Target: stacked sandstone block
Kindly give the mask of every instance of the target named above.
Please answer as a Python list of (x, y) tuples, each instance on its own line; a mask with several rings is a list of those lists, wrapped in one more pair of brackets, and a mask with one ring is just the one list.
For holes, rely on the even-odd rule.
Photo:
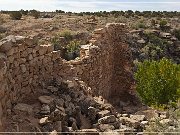
[(54, 61), (56, 61), (59, 57), (59, 52), (53, 51), (53, 46), (51, 45), (37, 45), (37, 40), (35, 36), (33, 37), (29, 37), (27, 38), (19, 36), (8, 36), (0, 42), (0, 113), (2, 117), (2, 112), (1, 110), (7, 110), (8, 108), (11, 109), (11, 105), (15, 103), (21, 98), (22, 98), (29, 93), (34, 91), (38, 86), (44, 82), (44, 80), (47, 80), (53, 77), (53, 73)]

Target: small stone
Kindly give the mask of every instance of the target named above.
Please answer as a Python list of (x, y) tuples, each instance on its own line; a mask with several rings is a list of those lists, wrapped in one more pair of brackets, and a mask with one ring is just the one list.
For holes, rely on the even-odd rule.
[(48, 104), (52, 102), (52, 101), (55, 99), (49, 96), (41, 96), (38, 98), (40, 102), (44, 104)]
[(101, 132), (106, 132), (111, 131), (115, 129), (113, 125), (105, 124), (100, 124), (98, 127)]
[(129, 117), (129, 114), (122, 114), (122, 117)]
[(50, 114), (49, 119), (52, 121), (63, 121), (66, 115), (65, 113), (57, 109), (55, 111)]
[(99, 124), (105, 124), (112, 123), (116, 121), (116, 117), (113, 115), (109, 115), (111, 116), (106, 116), (102, 118), (101, 117), (98, 121)]
[(58, 90), (58, 88), (53, 86), (49, 86), (46, 88), (52, 92), (57, 92)]
[(54, 101), (55, 105), (59, 107), (63, 107), (64, 105), (64, 100), (61, 98), (57, 98), (59, 99), (54, 99)]
[(5, 39), (7, 38), (3, 39), (0, 41), (0, 48), (1, 52), (6, 52), (12, 48), (13, 44), (13, 43), (11, 39)]
[(88, 110), (88, 115), (92, 122), (93, 121), (96, 119), (97, 109), (93, 107), (89, 107)]
[(161, 114), (160, 117), (162, 119), (166, 119), (167, 118), (166, 114)]
[(56, 121), (55, 124), (55, 130), (58, 132), (62, 132), (62, 122), (60, 121)]
[(159, 122), (164, 125), (165, 124), (170, 124), (171, 122), (171, 120), (169, 119), (164, 119)]
[(58, 133), (55, 129), (54, 131), (53, 131), (48, 135), (58, 135)]
[(50, 114), (50, 107), (47, 105), (43, 105), (41, 109), (40, 113), (46, 115), (46, 114)]
[(43, 126), (44, 125), (48, 123), (49, 121), (48, 122), (48, 117), (43, 117), (45, 118), (41, 118), (39, 122), (39, 124)]
[(108, 110), (104, 110), (99, 112), (98, 113), (98, 117), (100, 118), (110, 115), (110, 111)]
[(140, 122), (146, 120), (145, 115), (130, 115), (130, 118), (136, 120)]
[(149, 122), (147, 121), (143, 121), (140, 123), (141, 127), (145, 128), (146, 126), (146, 124), (147, 126)]
[(26, 71), (26, 67), (23, 63), (22, 65), (20, 65), (22, 72), (23, 73), (27, 72)]
[(78, 128), (76, 122), (73, 122), (72, 127), (72, 128), (74, 131), (78, 130)]

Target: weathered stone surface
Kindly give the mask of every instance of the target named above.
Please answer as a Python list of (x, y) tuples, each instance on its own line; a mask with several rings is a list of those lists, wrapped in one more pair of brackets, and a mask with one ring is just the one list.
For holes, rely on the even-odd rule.
[(56, 123), (55, 121), (55, 130), (58, 132), (62, 132), (62, 122), (61, 121), (57, 121)]
[(0, 103), (0, 122), (2, 119), (3, 113), (1, 101)]
[(113, 125), (105, 124), (101, 124), (98, 126), (100, 131), (103, 132), (113, 132), (111, 131), (115, 129)]
[(51, 104), (49, 103), (54, 102), (52, 101), (55, 99), (50, 96), (41, 96), (38, 98), (41, 103), (46, 104)]
[(110, 111), (108, 110), (104, 110), (99, 112), (98, 113), (98, 117), (100, 118), (110, 115)]
[(109, 115), (111, 116), (106, 116), (102, 118), (101, 117), (98, 121), (98, 123), (102, 124), (106, 124), (115, 122), (116, 121), (116, 117), (113, 115)]
[(53, 86), (49, 86), (46, 88), (52, 92), (57, 92), (58, 90), (58, 88)]
[(20, 111), (29, 113), (30, 115), (33, 111), (33, 107), (30, 105), (22, 103), (18, 103), (14, 108), (14, 111), (17, 113)]
[(46, 114), (44, 115), (50, 114), (50, 107), (47, 105), (43, 105), (40, 111), (41, 114)]
[(172, 121), (169, 119), (164, 119), (160, 121), (159, 122), (164, 125), (165, 124), (170, 124)]
[(130, 115), (130, 118), (136, 120), (140, 122), (146, 120), (145, 115)]
[(140, 122), (139, 122), (136, 120), (131, 119), (127, 117), (122, 117), (121, 116), (120, 121), (123, 125), (127, 125), (134, 128), (138, 128), (140, 126)]
[(48, 123), (49, 121), (48, 122), (48, 117), (43, 117), (45, 118), (41, 118), (39, 121), (39, 124), (43, 126), (44, 125)]
[(12, 48), (13, 44), (11, 39), (7, 40), (9, 39), (2, 39), (0, 42), (0, 48), (1, 52), (6, 52)]

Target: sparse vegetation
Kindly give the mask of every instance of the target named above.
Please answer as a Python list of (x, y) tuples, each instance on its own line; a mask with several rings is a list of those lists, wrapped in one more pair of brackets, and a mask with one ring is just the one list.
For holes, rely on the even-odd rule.
[(68, 39), (68, 41), (73, 39), (74, 32), (73, 32), (69, 30), (64, 30), (58, 34), (60, 37), (64, 37), (67, 41)]
[(80, 41), (73, 40), (75, 41), (71, 41), (66, 47), (67, 48), (66, 57), (67, 60), (72, 60), (76, 58), (77, 57), (79, 57)]
[(40, 12), (36, 10), (30, 10), (29, 12), (31, 16), (32, 16), (36, 19), (40, 17)]
[(14, 20), (20, 20), (22, 16), (21, 12), (19, 11), (12, 11), (10, 14), (11, 18)]
[(169, 108), (171, 109), (167, 110), (168, 116), (169, 114), (169, 119), (165, 119), (168, 121), (164, 121), (160, 118), (156, 118), (155, 121), (151, 121), (149, 125), (145, 131), (146, 132), (164, 132), (165, 134), (165, 131), (167, 135), (171, 135), (172, 133), (174, 134), (178, 134), (180, 131), (180, 120), (179, 122), (180, 116), (180, 108), (179, 108), (175, 110), (173, 109), (175, 108)]
[(174, 29), (173, 33), (178, 40), (180, 40), (180, 29)]

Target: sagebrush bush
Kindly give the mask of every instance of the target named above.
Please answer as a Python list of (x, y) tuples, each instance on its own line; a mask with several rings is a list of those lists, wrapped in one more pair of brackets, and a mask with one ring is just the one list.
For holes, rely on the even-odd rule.
[(161, 20), (159, 23), (160, 26), (163, 27), (167, 25), (167, 21), (165, 20)]
[(40, 17), (40, 12), (36, 10), (31, 10), (29, 11), (31, 16), (32, 16), (36, 19)]
[(11, 18), (14, 20), (20, 20), (22, 16), (21, 12), (19, 11), (12, 11), (10, 14)]
[(80, 47), (80, 41), (79, 41), (73, 40), (75, 41), (71, 41), (67, 46), (67, 51), (70, 53), (74, 52), (78, 52)]
[(137, 91), (142, 101), (148, 105), (159, 106), (168, 104), (170, 101), (175, 102), (177, 101), (180, 96), (180, 66), (167, 59), (163, 58), (162, 60), (158, 61), (147, 61), (147, 60), (142, 63), (139, 63), (137, 72), (135, 74), (135, 78), (137, 82)]
[(63, 30), (62, 32), (57, 35), (64, 37), (66, 40), (72, 40), (73, 38), (74, 33), (72, 31), (68, 30)]
[(180, 40), (180, 29), (177, 29), (173, 30), (173, 33), (178, 40)]

